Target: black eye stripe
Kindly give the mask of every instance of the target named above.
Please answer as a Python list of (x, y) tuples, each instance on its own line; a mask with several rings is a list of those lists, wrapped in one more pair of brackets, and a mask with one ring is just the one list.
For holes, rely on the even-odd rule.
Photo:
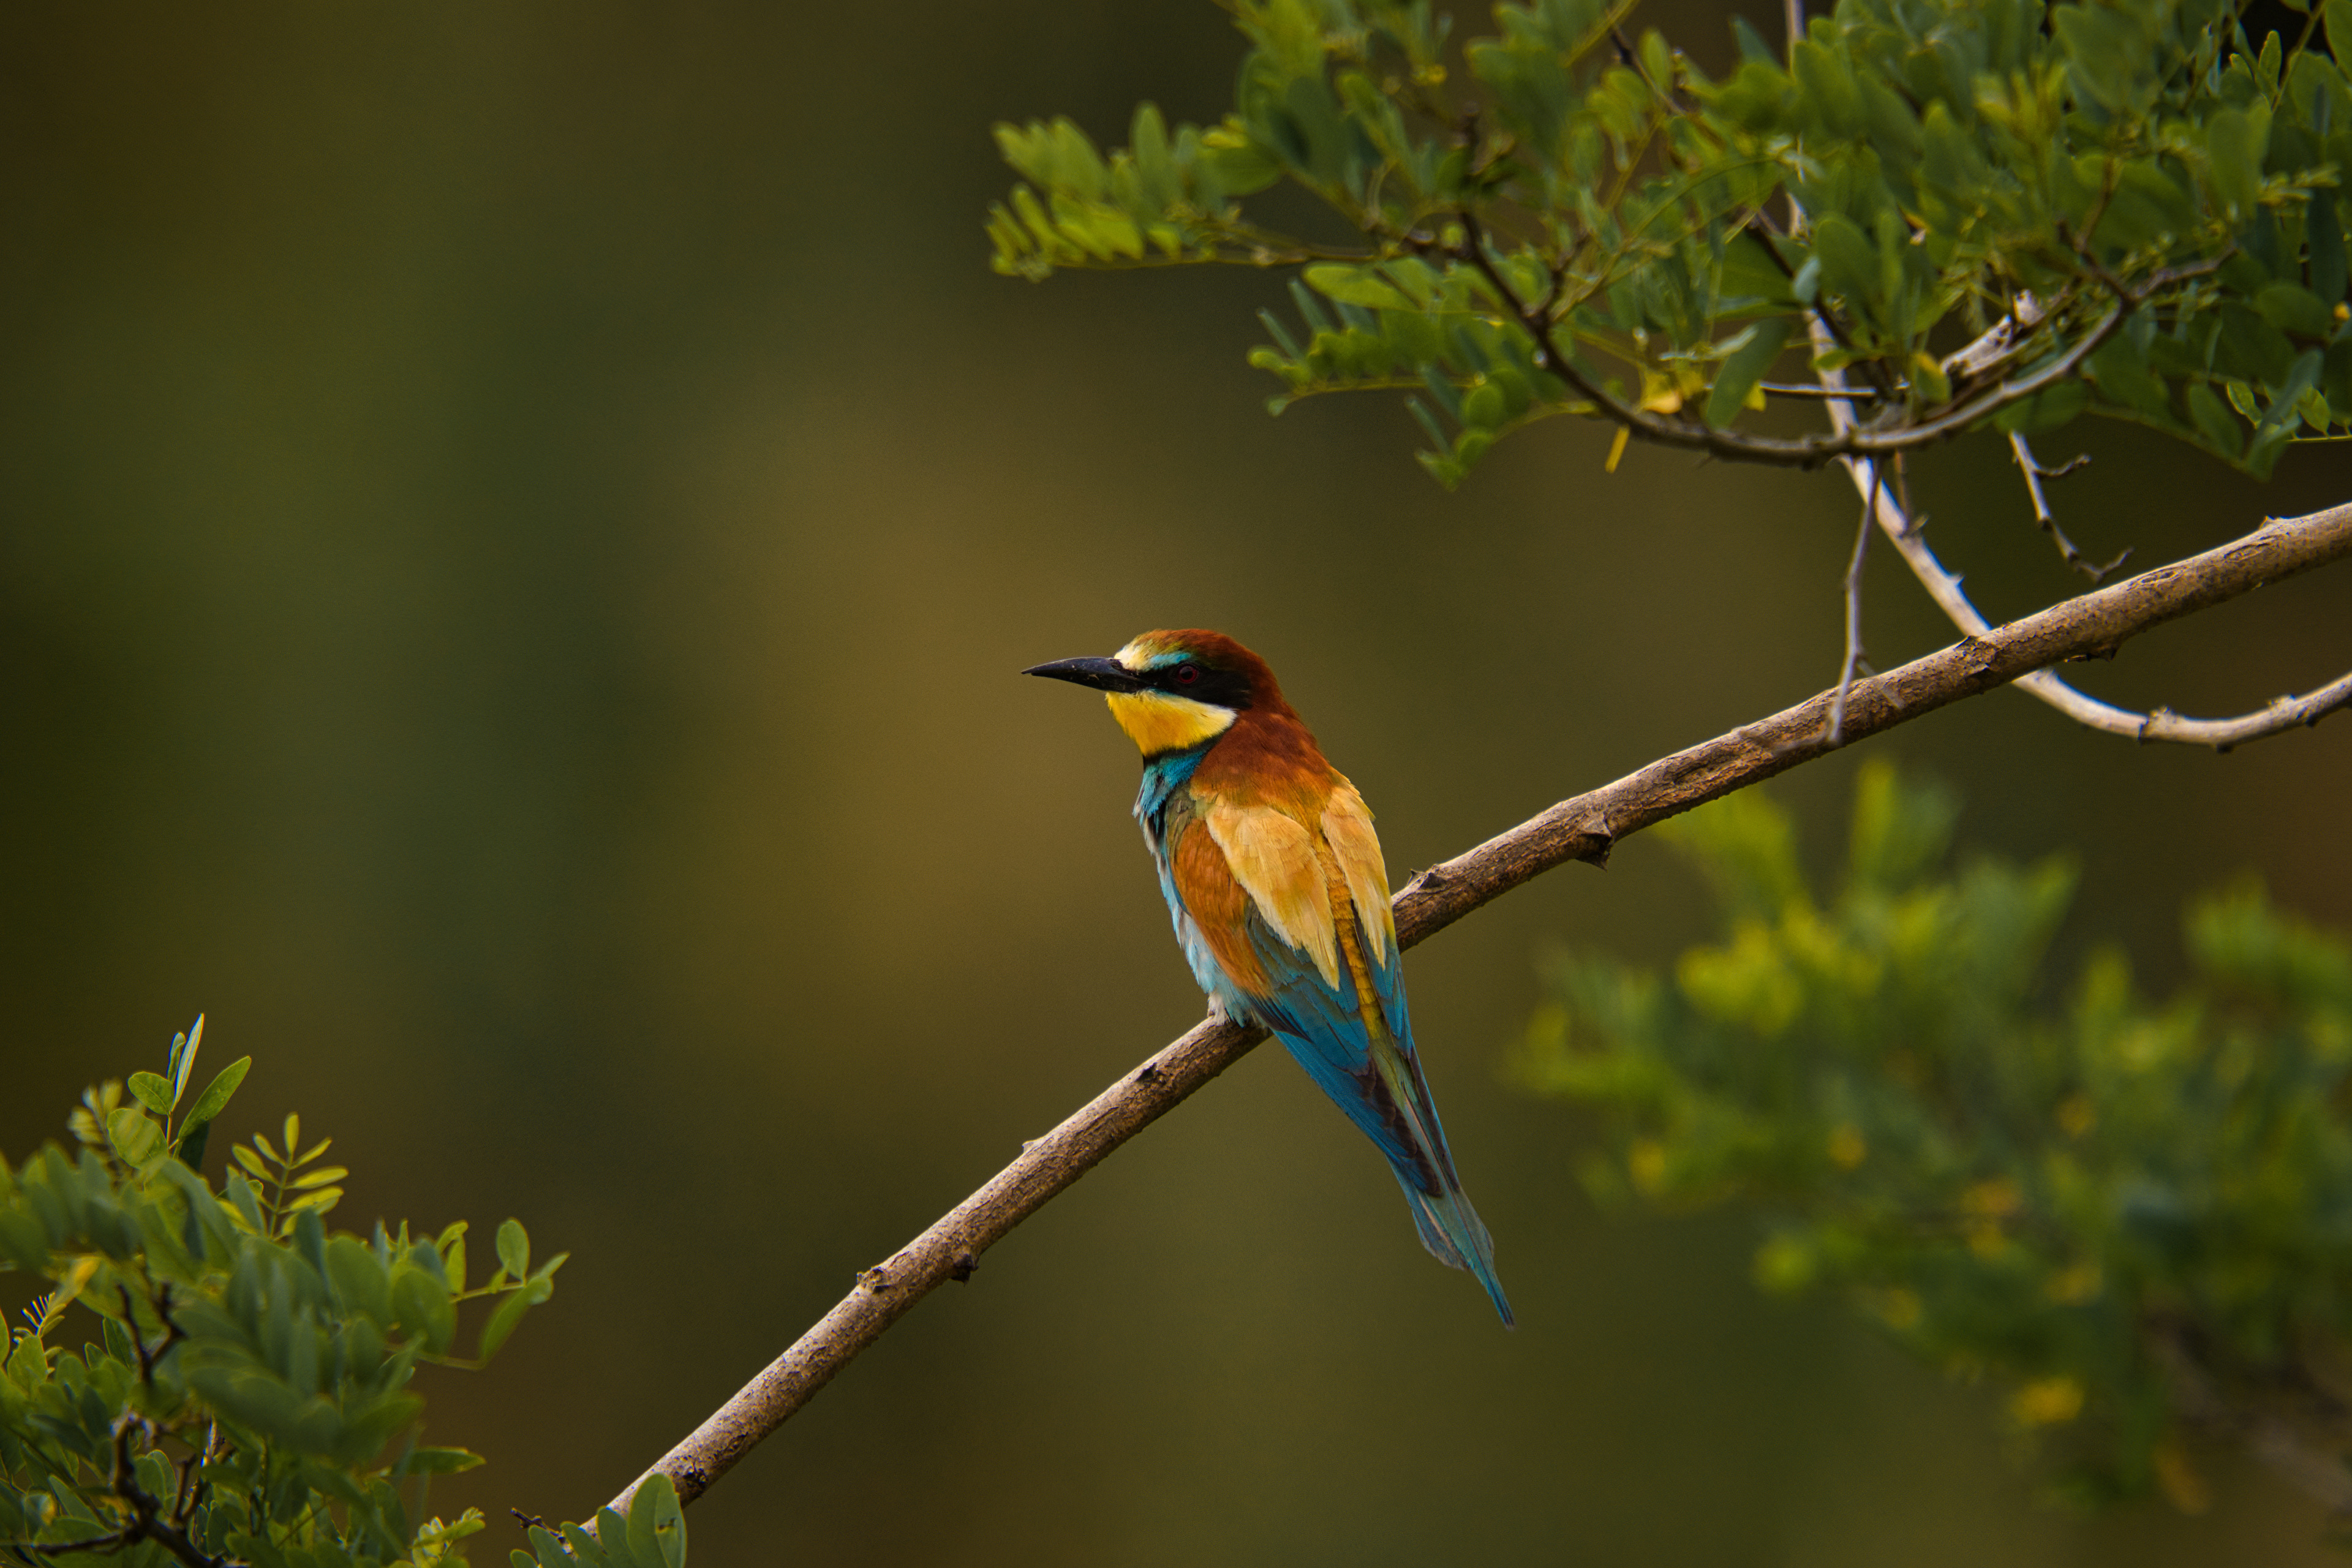
[(1192, 658), (1143, 673), (1141, 679), (1154, 689), (1171, 695), (1240, 710), (1250, 706), (1247, 679), (1234, 672)]

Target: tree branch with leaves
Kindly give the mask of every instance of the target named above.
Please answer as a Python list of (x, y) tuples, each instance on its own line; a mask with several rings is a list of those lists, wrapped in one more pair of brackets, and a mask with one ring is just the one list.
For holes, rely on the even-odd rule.
[[(1450, 489), (1501, 438), (1560, 415), (1613, 426), (1611, 469), (1632, 440), (1783, 468), (1845, 467), (1864, 506), (1847, 572), (1844, 660), (1832, 689), (1554, 808), (1412, 881), (1395, 901), (1407, 946), (1554, 865), (1602, 858), (1621, 837), (1952, 701), (2014, 682), (2082, 723), (2130, 737), (2227, 747), (2309, 724), (2352, 702), (2352, 676), (2227, 720), (2130, 713), (2076, 692), (2054, 670), (2167, 621), (2352, 552), (2352, 506), (2276, 523), (2194, 559), (2097, 589), (2124, 562), (2092, 563), (2067, 539), (2052, 509), (2031, 437), (2091, 414), (2154, 427), (2260, 478), (2293, 446), (2352, 434), (2352, 331), (2338, 172), (2352, 165), (2352, 81), (2317, 42), (2319, 13), (2291, 41), (2250, 39), (2231, 0), (2147, 0), (2046, 7), (2038, 0), (1848, 0), (1775, 48), (1736, 18), (1737, 63), (1718, 79), (1654, 32), (1627, 37), (1633, 0), (1538, 0), (1495, 6), (1496, 32), (1459, 41), (1430, 0), (1230, 0), (1246, 47), (1234, 110), (1214, 126), (1170, 125), (1150, 103), (1135, 110), (1129, 146), (1105, 153), (1069, 119), (998, 128), (999, 147), (1023, 178), (988, 220), (999, 272), (1040, 280), (1058, 270), (1226, 264), (1287, 269), (1295, 321), (1260, 312), (1270, 342), (1250, 357), (1281, 384), (1271, 408), (1339, 391), (1398, 391), (1428, 441), (1418, 460)], [(1258, 1030), (1208, 1021), (1128, 1074), (889, 1260), (612, 1505), (660, 1480), (691, 1501), (939, 1283), (969, 1278), (990, 1244), (1263, 1038)], [(2095, 590), (2005, 626), (1990, 624), (1926, 542), (1903, 469), (1906, 454), (1979, 430), (2005, 436), (2040, 528)], [(1874, 531), (1885, 536), (1963, 640), (1882, 676), (1864, 655), (1860, 578)], [(1356, 237), (1338, 243), (1270, 225), (1255, 198), (1281, 183), (1307, 194)], [(2327, 0), (2330, 39), (2352, 39), (2352, 0)]]

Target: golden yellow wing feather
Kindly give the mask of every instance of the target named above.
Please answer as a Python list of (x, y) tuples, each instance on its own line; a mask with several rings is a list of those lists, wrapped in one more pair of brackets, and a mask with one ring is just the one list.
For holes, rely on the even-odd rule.
[(1267, 926), (1310, 958), (1328, 986), (1339, 987), (1340, 971), (1334, 919), (1326, 870), (1313, 831), (1278, 809), (1263, 805), (1241, 805), (1220, 801), (1210, 804), (1202, 819), (1217, 847), (1223, 852), (1234, 879), (1248, 894)]
[(1381, 853), (1369, 808), (1353, 786), (1342, 780), (1334, 790), (1321, 816), (1321, 830), (1344, 878), (1365, 940), (1363, 944), (1376, 964), (1385, 968), (1395, 947), (1395, 932), (1390, 892)]

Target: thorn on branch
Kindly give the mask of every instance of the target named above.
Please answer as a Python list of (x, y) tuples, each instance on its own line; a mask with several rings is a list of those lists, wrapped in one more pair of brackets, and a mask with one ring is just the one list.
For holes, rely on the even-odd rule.
[(1423, 894), (1435, 891), (1454, 879), (1443, 865), (1430, 867), (1420, 871), (1410, 880), (1409, 889)]
[(979, 1258), (967, 1248), (956, 1254), (949, 1268), (949, 1278), (959, 1283), (968, 1282), (980, 1266)]
[(1592, 847), (1577, 855), (1575, 859), (1601, 869), (1605, 869), (1616, 841), (1615, 837), (1603, 820), (1595, 822), (1580, 829), (1583, 834), (1596, 841)]

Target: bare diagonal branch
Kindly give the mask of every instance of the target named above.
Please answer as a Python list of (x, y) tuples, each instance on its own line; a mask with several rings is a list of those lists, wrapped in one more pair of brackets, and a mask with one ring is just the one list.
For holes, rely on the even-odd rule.
[[(853, 1291), (646, 1474), (668, 1474), (682, 1502), (695, 1500), (927, 1294), (946, 1280), (969, 1277), (982, 1252), (1123, 1143), (1264, 1040), (1263, 1030), (1213, 1019), (1199, 1024), (1039, 1140), (983, 1186), (888, 1259), (861, 1275)], [(2068, 601), (1850, 687), (1843, 734), (1848, 743), (2072, 659), (2107, 656), (2131, 636), (2352, 553), (2352, 503), (2301, 519), (2275, 521), (2233, 542)], [(1395, 899), (1400, 943), (1410, 947), (1540, 873), (1570, 860), (1600, 861), (1621, 838), (1822, 754), (1833, 690), (1659, 761), (1610, 784), (1577, 796), (1415, 878)], [(624, 1516), (643, 1476), (609, 1504)], [(2352, 679), (2337, 699), (2352, 701)]]

